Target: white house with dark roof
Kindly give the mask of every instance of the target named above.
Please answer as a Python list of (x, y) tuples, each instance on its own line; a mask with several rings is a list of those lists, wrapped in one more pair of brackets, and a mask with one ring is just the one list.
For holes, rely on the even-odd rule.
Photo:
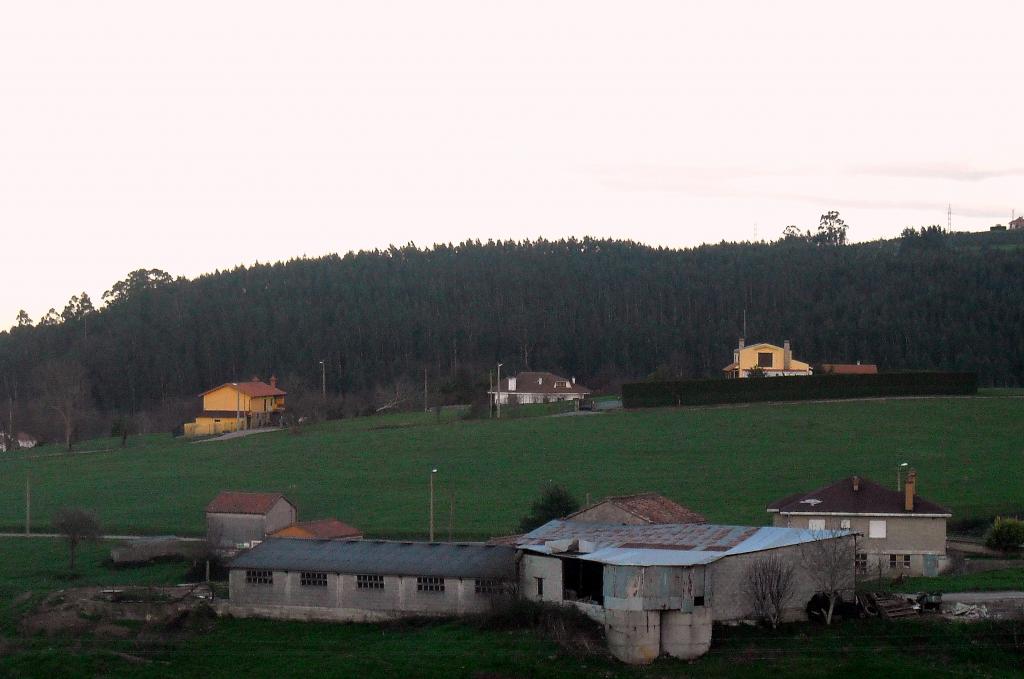
[(522, 372), (513, 377), (502, 378), (496, 388), (489, 391), (492, 404), (497, 403), (504, 405), (526, 404), (583, 399), (592, 392), (589, 389), (577, 383), (575, 378), (565, 378), (549, 372)]
[(946, 524), (951, 515), (951, 511), (916, 494), (917, 474), (911, 469), (901, 492), (857, 476), (848, 477), (811, 491), (793, 494), (768, 505), (767, 510), (772, 516), (773, 525), (813, 530), (849, 530), (859, 534), (856, 562), (858, 572), (868, 575), (877, 574), (937, 575), (946, 568)]

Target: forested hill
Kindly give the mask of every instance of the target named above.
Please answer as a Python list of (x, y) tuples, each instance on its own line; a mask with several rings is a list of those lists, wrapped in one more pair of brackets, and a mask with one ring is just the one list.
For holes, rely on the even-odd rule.
[(486, 383), (488, 369), (501, 360), (507, 373), (526, 368), (555, 371), (598, 386), (653, 373), (698, 377), (715, 376), (730, 361), (746, 309), (748, 341), (792, 342), (795, 357), (812, 362), (874, 361), (883, 369), (977, 370), (982, 384), (1020, 385), (1024, 379), (1024, 233), (945, 234), (937, 231), (864, 244), (821, 246), (796, 237), (769, 244), (721, 244), (680, 251), (609, 240), (472, 243), (421, 250), (412, 246), (239, 268), (186, 281), (144, 270), (113, 286), (102, 310), (72, 305), (62, 315), (0, 333), (0, 378), (9, 395), (30, 399), (41, 366), (62, 356), (84, 366), (92, 401), (102, 411), (137, 412), (171, 397), (190, 396), (226, 380), (276, 373), (286, 390), (319, 389), (323, 359), (328, 392), (368, 394), (422, 382), (425, 367), (432, 386), (459, 379)]

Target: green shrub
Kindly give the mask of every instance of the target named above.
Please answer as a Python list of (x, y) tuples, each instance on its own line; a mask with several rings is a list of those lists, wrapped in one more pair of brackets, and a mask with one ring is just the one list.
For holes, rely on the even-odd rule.
[(986, 535), (986, 547), (1006, 552), (1012, 552), (1019, 551), (1024, 544), (1024, 521), (1012, 518), (997, 517)]
[(968, 395), (977, 393), (977, 375), (971, 373), (909, 372), (866, 375), (824, 375), (777, 377), (766, 379), (708, 379), (665, 382), (648, 382), (624, 384), (622, 390), (624, 407), (628, 408), (723, 404), (765, 401), (787, 401), (934, 395)]

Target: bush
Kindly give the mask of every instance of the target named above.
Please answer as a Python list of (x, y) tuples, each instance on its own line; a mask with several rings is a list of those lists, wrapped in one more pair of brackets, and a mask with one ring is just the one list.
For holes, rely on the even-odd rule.
[(1024, 544), (1024, 521), (1012, 518), (997, 517), (986, 535), (986, 547), (1006, 552), (1018, 552)]
[(579, 502), (564, 486), (556, 485), (545, 489), (540, 498), (531, 504), (531, 513), (520, 520), (520, 532), (527, 533), (554, 519), (559, 519), (579, 509)]
[(910, 372), (867, 375), (827, 375), (776, 377), (768, 379), (711, 379), (623, 384), (623, 405), (628, 408), (723, 404), (756, 402), (934, 395), (969, 395), (977, 392), (977, 376), (973, 373)]

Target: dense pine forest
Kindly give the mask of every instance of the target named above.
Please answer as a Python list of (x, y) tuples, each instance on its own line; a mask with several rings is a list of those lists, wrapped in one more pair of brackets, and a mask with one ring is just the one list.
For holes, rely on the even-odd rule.
[(976, 370), (981, 385), (1024, 385), (1024, 232), (946, 233), (934, 227), (896, 239), (858, 244), (824, 242), (792, 232), (778, 242), (710, 245), (681, 250), (651, 247), (627, 241), (595, 240), (466, 243), (422, 249), (412, 246), (242, 267), (186, 280), (143, 268), (111, 286), (98, 310), (84, 294), (35, 323), (24, 314), (0, 338), (0, 388), (8, 405), (4, 427), (31, 428), (54, 439), (65, 411), (73, 410), (79, 435), (129, 421), (144, 429), (171, 428), (197, 407), (196, 393), (223, 381), (275, 374), (296, 407), (313, 402), (324, 380), (334, 416), (372, 411), (384, 404), (422, 408), (424, 376), (430, 404), (471, 400), (486, 390), (490, 372), (499, 360), (505, 373), (525, 369), (556, 371), (598, 389), (649, 376), (717, 377), (730, 359), (746, 313), (747, 341), (793, 342), (794, 356), (809, 363), (871, 361), (884, 370)]

